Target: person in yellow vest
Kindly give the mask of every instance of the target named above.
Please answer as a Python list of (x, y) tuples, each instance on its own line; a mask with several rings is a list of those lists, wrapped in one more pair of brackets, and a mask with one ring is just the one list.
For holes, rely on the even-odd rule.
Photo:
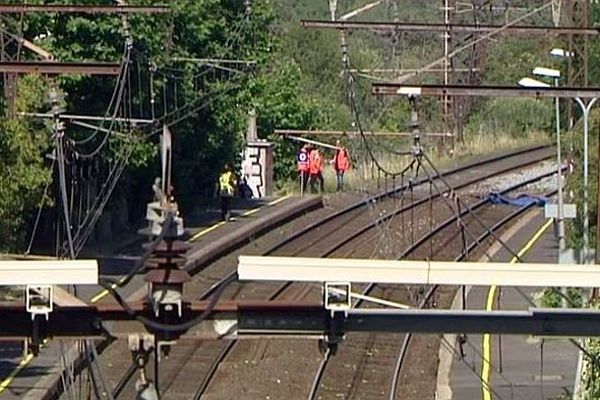
[(221, 219), (224, 221), (229, 221), (230, 217), (231, 198), (234, 196), (236, 184), (236, 179), (234, 174), (227, 163), (219, 177), (219, 191), (221, 199)]

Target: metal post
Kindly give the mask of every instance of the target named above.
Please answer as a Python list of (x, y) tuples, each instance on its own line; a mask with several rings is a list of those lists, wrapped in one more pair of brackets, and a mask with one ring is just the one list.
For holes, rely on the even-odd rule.
[(584, 188), (583, 211), (583, 245), (582, 254), (579, 261), (583, 264), (589, 263), (589, 184), (588, 152), (589, 114), (591, 109), (597, 100), (597, 98), (592, 98), (587, 105), (578, 97), (574, 99), (580, 107), (584, 117), (584, 161), (583, 184)]
[[(565, 240), (563, 200), (562, 162), (561, 151), (560, 128), (560, 112), (559, 97), (555, 97), (556, 123), (557, 158), (557, 177), (558, 183), (557, 187), (558, 191), (558, 210), (557, 214), (558, 234), (559, 258), (558, 262), (560, 263), (560, 259), (566, 247)], [(562, 302), (562, 308), (568, 308), (567, 297), (567, 288), (563, 286), (562, 291), (563, 295)], [(555, 77), (554, 81), (555, 87), (559, 87), (559, 79)]]
[[(586, 105), (580, 98), (576, 97), (575, 100), (579, 106), (584, 115), (584, 198), (583, 211), (584, 215), (583, 228), (583, 250), (580, 259), (580, 263), (584, 264), (588, 262), (589, 256), (589, 231), (588, 198), (589, 194), (588, 179), (588, 148), (589, 112), (598, 98), (592, 98), (590, 102)], [(579, 351), (576, 376), (574, 387), (573, 399), (578, 399), (582, 398), (585, 389), (583, 388), (582, 375), (584, 368), (584, 363), (583, 352)], [(586, 343), (585, 340), (581, 340), (582, 347), (585, 347)]]
[[(560, 112), (559, 99), (557, 96), (555, 100), (556, 118), (556, 129), (557, 151), (557, 163), (558, 191), (558, 228), (559, 250), (559, 255), (565, 248), (565, 240), (564, 221), (563, 198), (562, 166), (560, 131)], [(555, 86), (558, 87), (558, 78), (555, 78)]]

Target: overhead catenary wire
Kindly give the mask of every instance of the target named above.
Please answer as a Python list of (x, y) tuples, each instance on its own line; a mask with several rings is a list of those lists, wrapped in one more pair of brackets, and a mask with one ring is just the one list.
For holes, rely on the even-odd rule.
[[(375, 156), (370, 145), (370, 144), (365, 135), (356, 99), (356, 81), (351, 72), (350, 67), (350, 58), (348, 52), (348, 44), (344, 29), (340, 33), (342, 57), (343, 74), (346, 79), (346, 88), (348, 95), (348, 99), (350, 106), (350, 112), (360, 133), (361, 141), (371, 162), (375, 164), (379, 171), (383, 171), (394, 179), (398, 176), (404, 177), (406, 170), (406, 168), (398, 172), (392, 172), (383, 167)], [(368, 209), (372, 214), (375, 212), (375, 207), (365, 198)], [(381, 235), (382, 238), (387, 236), (391, 238), (390, 232), (385, 232), (385, 228), (383, 225)], [(365, 194), (369, 191), (367, 190)]]
[[(120, 70), (110, 99), (109, 104), (101, 121), (100, 127), (102, 127), (106, 121), (110, 119), (112, 123), (116, 115), (111, 115), (111, 109), (117, 109), (116, 103), (118, 105), (120, 87), (122, 86), (125, 75), (127, 71), (129, 60), (128, 54), (130, 50), (126, 47), (121, 58)], [(84, 139), (78, 140), (70, 138), (69, 141), (75, 145), (79, 145), (87, 143), (94, 139), (96, 135), (101, 131), (97, 129), (93, 134), (88, 137)]]
[[(460, 352), (458, 352), (453, 344), (449, 343), (447, 339), (443, 335), (441, 340), (450, 351), (454, 354), (456, 358), (460, 360), (475, 377), (480, 381), (482, 385), (487, 385), (488, 389), (492, 392), (497, 399), (501, 400), (504, 398), (488, 383), (483, 381), (481, 377), (476, 371), (475, 364), (469, 364), (464, 357), (461, 356)], [(512, 385), (511, 390), (512, 392)]]
[(513, 20), (508, 22), (501, 26), (479, 37), (464, 45), (460, 46), (443, 57), (440, 58), (413, 72), (397, 77), (396, 81), (401, 82), (405, 82), (409, 79), (415, 77), (419, 74), (429, 70), (448, 60), (457, 54), (471, 47), (500, 33), (510, 27), (517, 24), (522, 21), (531, 17), (552, 6), (555, 1), (551, 0), (545, 4)]
[[(83, 153), (79, 151), (72, 150), (77, 158), (87, 159), (92, 158), (99, 154), (100, 152), (107, 143), (111, 135), (111, 131), (116, 123), (116, 118), (119, 112), (119, 108), (123, 101), (123, 95), (125, 88), (129, 81), (128, 77), (129, 75), (130, 47), (128, 46), (122, 68), (123, 75), (120, 76), (115, 105), (113, 105), (114, 109), (112, 113), (109, 128), (109, 132), (106, 132), (104, 137), (100, 144), (92, 151), (88, 153)], [(86, 142), (90, 141), (96, 135), (92, 135), (84, 140)], [(100, 127), (102, 127), (105, 120), (102, 120)], [(100, 132), (100, 129), (96, 129), (96, 133)]]
[[(52, 181), (50, 178), (47, 183), (43, 191), (42, 195), (36, 216), (36, 217), (30, 238), (29, 243), (26, 250), (24, 254), (29, 255), (31, 251), (37, 232), (38, 227), (44, 205), (45, 199)], [(53, 172), (56, 161), (54, 157), (49, 170)]]
[(124, 308), (127, 313), (145, 325), (157, 331), (170, 332), (180, 332), (188, 330), (197, 325), (207, 318), (213, 311), (228, 285), (236, 281), (237, 279), (237, 275), (232, 275), (219, 286), (209, 301), (209, 303), (204, 311), (199, 315), (183, 323), (171, 324), (167, 324), (150, 319), (139, 314), (134, 310), (125, 302), (117, 291), (113, 288), (111, 284), (104, 280), (100, 280), (99, 284), (106, 289), (117, 302), (121, 306)]
[[(450, 191), (463, 206), (469, 211), (469, 215), (473, 217), (484, 229), (488, 230), (493, 238), (499, 243), (514, 257), (520, 262), (522, 262), (522, 260), (516, 252), (503, 240), (480, 219), (473, 211), (468, 204), (464, 203), (454, 192), (448, 182), (431, 161), (425, 152), (423, 153), (423, 157), (428, 163), (431, 167), (435, 175), (437, 175), (444, 185), (446, 185)], [(448, 205), (447, 199), (442, 196), (442, 197), (450, 209), (453, 209), (451, 205)], [(435, 187), (439, 193), (439, 189), (436, 184), (432, 182)], [(465, 223), (461, 221), (461, 225)]]
[[(131, 139), (130, 146), (126, 145), (117, 156), (114, 163), (110, 166), (108, 175), (93, 203), (91, 210), (85, 216), (75, 235), (75, 253), (78, 254), (81, 250), (106, 204), (133, 151), (134, 144), (141, 140), (145, 140), (157, 133), (161, 132), (163, 128), (158, 128), (144, 135)], [(154, 114), (153, 118), (157, 123), (162, 122), (168, 126), (172, 126), (186, 119), (229, 93), (234, 88), (230, 87), (225, 90), (218, 88), (208, 93), (210, 94), (219, 93), (214, 97), (202, 102), (208, 96), (206, 94), (173, 110), (169, 114), (163, 115), (159, 121)], [(242, 17), (237, 23), (234, 36), (230, 36), (223, 51), (229, 51), (239, 38), (249, 21), (248, 8)], [(122, 79), (118, 98), (121, 98), (126, 85), (131, 83), (129, 75), (128, 67)], [(90, 157), (96, 156), (103, 147), (108, 143), (108, 135), (106, 135), (102, 143), (91, 153), (86, 154)], [(130, 57), (130, 51), (135, 51), (129, 42), (126, 48), (128, 57)], [(167, 123), (167, 118), (178, 114), (183, 113)], [(114, 107), (113, 120), (114, 118), (119, 107)], [(153, 71), (151, 71), (150, 84), (152, 84)], [(78, 156), (87, 156), (80, 152), (76, 152)], [(151, 106), (154, 98), (152, 89), (151, 98)], [(139, 63), (143, 56), (137, 57)], [(160, 73), (160, 69), (156, 68), (156, 72)], [(124, 64), (127, 68), (129, 62)], [(129, 86), (128, 90), (129, 94), (131, 90)]]
[(75, 259), (75, 254), (72, 233), (72, 228), (70, 218), (70, 214), (68, 205), (67, 190), (66, 186), (65, 169), (64, 144), (63, 139), (64, 131), (58, 127), (60, 123), (57, 119), (55, 122), (55, 133), (56, 137), (55, 142), (56, 154), (58, 161), (58, 166), (59, 180), (61, 208), (62, 208), (69, 253), (70, 259)]
[[(132, 139), (130, 145), (126, 146), (117, 158), (110, 171), (109, 175), (95, 199), (92, 208), (92, 212), (87, 213), (81, 226), (75, 234), (76, 254), (80, 252), (87, 239), (92, 232), (93, 227), (95, 223), (100, 216), (114, 189), (118, 180), (123, 172), (129, 158), (133, 150), (136, 141), (142, 139), (147, 139), (157, 134), (161, 134), (163, 127), (153, 130), (141, 136), (140, 139)], [(169, 128), (192, 116), (201, 110), (224, 97), (236, 88), (235, 84), (225, 89), (218, 88), (213, 91), (206, 94), (202, 97), (205, 101), (196, 105), (196, 106), (174, 120), (164, 124)]]

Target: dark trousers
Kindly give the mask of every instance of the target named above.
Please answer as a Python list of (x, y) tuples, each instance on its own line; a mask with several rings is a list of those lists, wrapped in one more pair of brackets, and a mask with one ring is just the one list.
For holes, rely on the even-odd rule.
[(231, 196), (221, 196), (221, 219), (224, 221), (228, 221), (230, 218), (231, 198)]
[(311, 193), (314, 193), (316, 190), (316, 182), (319, 181), (320, 188), (320, 192), (324, 192), (324, 180), (321, 172), (316, 173), (318, 174), (310, 174), (310, 183)]
[(336, 171), (337, 183), (337, 190), (339, 191), (343, 191), (344, 181), (344, 177), (345, 171), (339, 170)]

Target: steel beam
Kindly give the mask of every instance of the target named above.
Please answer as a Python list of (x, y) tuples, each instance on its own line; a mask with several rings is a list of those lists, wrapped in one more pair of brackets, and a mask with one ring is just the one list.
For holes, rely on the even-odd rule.
[[(111, 336), (126, 339), (129, 333), (143, 333), (148, 331), (143, 324), (136, 321), (135, 317), (119, 305), (113, 303), (78, 306), (69, 304), (56, 308), (49, 314), (49, 318), (40, 320), (40, 332), (43, 337), (80, 338), (103, 337), (108, 332)], [(230, 327), (236, 323), (238, 314), (245, 312), (260, 314), (279, 310), (296, 311), (300, 314), (322, 313), (321, 304), (293, 304), (289, 302), (258, 302), (254, 301), (242, 302), (224, 301), (211, 308), (212, 312), (205, 322), (188, 331), (184, 339), (217, 339), (227, 334)], [(16, 340), (31, 337), (33, 328), (31, 316), (22, 304), (0, 304), (0, 340)], [(205, 313), (210, 306), (210, 302), (203, 301), (192, 303), (183, 303), (181, 319), (176, 314), (168, 316), (170, 325), (187, 322)], [(141, 302), (127, 303), (135, 314), (156, 322), (165, 322), (156, 319), (152, 305)]]
[(301, 20), (301, 26), (309, 28), (334, 29), (367, 30), (389, 32), (425, 32), (462, 33), (466, 34), (498, 32), (498, 34), (519, 35), (593, 35), (598, 35), (600, 30), (595, 28), (573, 27), (522, 26), (482, 25), (467, 25), (453, 24), (449, 25), (438, 23), (417, 23), (393, 22), (340, 21)]
[(394, 82), (377, 82), (372, 84), (372, 93), (376, 95), (395, 95), (440, 96), (446, 95), (453, 96), (505, 97), (529, 97), (540, 98), (544, 97), (551, 98), (596, 98), (600, 97), (600, 88), (558, 87), (539, 88), (535, 87), (489, 86), (443, 85), (413, 85)]
[[(265, 335), (291, 337), (322, 337), (332, 330), (332, 324), (336, 324), (335, 331), (342, 333), (351, 332), (486, 333), (499, 334), (529, 334), (551, 336), (600, 336), (600, 312), (596, 310), (562, 309), (532, 309), (525, 311), (399, 310), (383, 309), (351, 309), (332, 319), (330, 311), (326, 310), (319, 304), (268, 301), (264, 302), (225, 302), (216, 304), (210, 317), (181, 337), (186, 340), (198, 340), (226, 338), (257, 338)], [(79, 338), (104, 336), (108, 333), (119, 338), (126, 338), (128, 334), (146, 332), (140, 323), (131, 324), (135, 317), (117, 305), (97, 305), (93, 306), (69, 306), (56, 308), (47, 319), (38, 319), (41, 337)], [(31, 318), (22, 305), (0, 305), (0, 339), (5, 340), (23, 339), (32, 335), (33, 329)], [(210, 305), (207, 301), (184, 305), (182, 319), (170, 318), (170, 324), (184, 323), (204, 313)], [(130, 308), (138, 315), (156, 321), (152, 307), (145, 303), (133, 303)]]
[(523, 263), (517, 264), (503, 263), (400, 261), (363, 259), (333, 259), (286, 257), (240, 256), (238, 266), (239, 280), (324, 282), (344, 282), (359, 283), (372, 282), (392, 284), (446, 285), (491, 285), (543, 287), (561, 286), (576, 287), (600, 287), (600, 269), (589, 266), (561, 264), (537, 264)]
[(96, 260), (29, 260), (27, 261), (0, 261), (0, 285), (63, 285), (98, 284), (98, 265)]
[[(353, 131), (331, 130), (303, 130), (281, 129), (275, 129), (274, 133), (281, 135), (293, 135), (297, 136), (306, 135), (321, 135), (344, 136), (359, 136), (361, 132)], [(366, 136), (395, 137), (413, 137), (414, 135), (408, 132), (374, 132), (368, 131), (363, 133)], [(447, 137), (454, 136), (450, 133), (421, 133), (420, 136)]]
[[(107, 122), (112, 121), (119, 122), (123, 122), (135, 124), (149, 124), (155, 122), (150, 119), (126, 118), (113, 118), (105, 116), (82, 115), (72, 114), (59, 114), (58, 117), (59, 119), (75, 121), (79, 120), (84, 121), (96, 121)], [(48, 119), (52, 119), (56, 117), (53, 113), (40, 113), (18, 112), (16, 115), (21, 116), (43, 118)]]
[[(502, 334), (529, 334), (541, 336), (566, 336), (583, 337), (600, 336), (600, 312), (592, 310), (558, 309), (531, 309), (527, 311), (477, 311), (358, 309), (353, 309), (348, 311), (336, 329), (343, 333), (349, 332), (440, 333), (479, 333)], [(252, 311), (241, 312), (238, 321), (238, 336), (249, 335), (313, 335), (322, 334), (331, 328), (331, 320), (326, 312), (302, 312), (298, 310), (277, 310), (259, 314)]]
[(86, 63), (64, 62), (42, 61), (2, 61), (0, 64), (0, 72), (11, 73), (35, 73), (55, 75), (62, 74), (102, 75), (118, 75), (120, 70), (120, 64), (112, 63)]
[(7, 14), (16, 14), (36, 12), (74, 13), (83, 14), (150, 14), (167, 13), (171, 11), (168, 6), (134, 6), (126, 5), (122, 6), (112, 5), (62, 5), (50, 4), (44, 5), (22, 4), (0, 4), (0, 13)]

